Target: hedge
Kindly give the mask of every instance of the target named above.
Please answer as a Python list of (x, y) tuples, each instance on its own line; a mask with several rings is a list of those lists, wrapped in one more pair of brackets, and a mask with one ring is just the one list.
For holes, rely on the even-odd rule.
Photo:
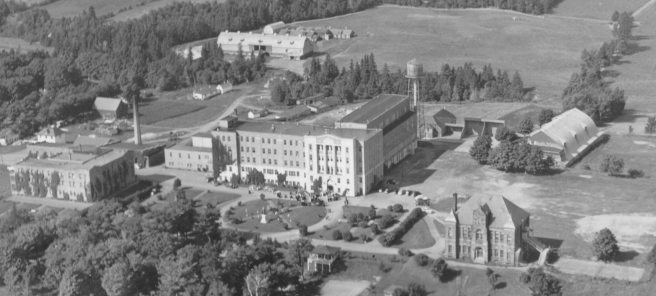
[(401, 238), (404, 234), (412, 228), (412, 226), (422, 218), (422, 211), (419, 207), (412, 210), (412, 211), (406, 219), (399, 224), (399, 227), (390, 232), (383, 235), (379, 236), (379, 241), (383, 246), (388, 247), (397, 240)]

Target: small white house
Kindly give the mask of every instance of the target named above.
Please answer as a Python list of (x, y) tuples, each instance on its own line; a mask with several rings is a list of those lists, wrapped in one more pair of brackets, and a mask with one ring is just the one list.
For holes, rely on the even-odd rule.
[(260, 110), (253, 110), (248, 112), (248, 118), (250, 119), (263, 117), (267, 115), (268, 114), (268, 110), (267, 109), (264, 109)]
[(217, 85), (216, 87), (210, 86), (201, 87), (195, 90), (192, 95), (194, 99), (199, 100), (203, 100), (208, 99), (214, 96), (219, 94), (223, 94), (232, 90), (233, 86), (228, 82), (223, 84)]
[(66, 133), (62, 131), (62, 130), (53, 126), (49, 127), (47, 127), (43, 129), (39, 132), (37, 134), (37, 142), (54, 143), (66, 143)]
[(219, 85), (217, 85), (216, 89), (218, 90), (220, 94), (224, 94), (233, 90), (233, 85), (229, 82), (224, 83)]

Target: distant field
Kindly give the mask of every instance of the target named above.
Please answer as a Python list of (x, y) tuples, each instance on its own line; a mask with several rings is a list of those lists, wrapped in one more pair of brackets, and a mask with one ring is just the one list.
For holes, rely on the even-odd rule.
[[(526, 117), (530, 117), (534, 124), (539, 124), (538, 118), (539, 114), (544, 107), (534, 105), (530, 105), (526, 107), (515, 111), (505, 115), (499, 118), (505, 120), (507, 126), (512, 128), (518, 126), (521, 121)], [(556, 114), (560, 113), (561, 109), (553, 109)]]
[(429, 71), (438, 71), (443, 63), (458, 66), (470, 61), (479, 70), (486, 64), (491, 64), (496, 69), (504, 69), (510, 72), (519, 71), (527, 87), (535, 86), (538, 97), (560, 97), (562, 90), (567, 84), (572, 73), (578, 72), (580, 55), (583, 49), (597, 48), (604, 42), (612, 38), (609, 26), (602, 24), (527, 17), (522, 21), (513, 21), (515, 14), (499, 11), (440, 11), (423, 8), (393, 7), (379, 7), (358, 13), (332, 19), (304, 22), (303, 26), (329, 26), (352, 29), (358, 34), (351, 47), (334, 56), (340, 67), (346, 66), (352, 59), (358, 61), (366, 54), (373, 52), (380, 70), (385, 63), (394, 70), (398, 68), (404, 68), (407, 61), (415, 58), (424, 63), (424, 68)]
[(553, 15), (562, 16), (586, 18), (605, 20), (610, 20), (612, 13), (616, 10), (620, 12), (627, 11), (632, 13), (650, 0), (563, 0), (553, 10)]
[[(125, 21), (131, 19), (138, 18), (148, 13), (149, 11), (158, 9), (166, 6), (174, 2), (182, 2), (201, 3), (213, 1), (220, 2), (225, 2), (225, 0), (188, 0), (184, 1), (172, 0), (159, 0), (136, 8), (133, 4), (133, 9), (123, 12), (114, 16), (109, 20), (118, 21)], [(96, 1), (103, 1), (101, 0), (93, 0)]]
[(41, 46), (38, 42), (32, 43), (16, 38), (0, 37), (0, 51), (4, 50), (8, 51), (12, 49), (17, 50), (24, 52), (36, 50), (44, 50), (52, 53), (53, 48), (49, 47)]
[[(89, 0), (58, 0), (58, 1), (42, 6), (50, 13), (51, 17), (57, 18), (66, 17), (70, 17), (82, 14), (82, 12), (92, 6), (94, 7), (97, 16), (105, 15), (109, 13), (113, 13), (117, 14), (120, 9), (130, 7), (134, 8), (117, 15), (109, 19), (117, 21), (122, 21), (141, 16), (151, 10), (160, 8), (177, 1), (175, 0)], [(187, 0), (178, 2), (185, 2), (200, 3), (207, 2), (210, 0)], [(142, 3), (146, 5), (136, 7), (141, 5)], [(225, 0), (216, 0), (222, 2)]]

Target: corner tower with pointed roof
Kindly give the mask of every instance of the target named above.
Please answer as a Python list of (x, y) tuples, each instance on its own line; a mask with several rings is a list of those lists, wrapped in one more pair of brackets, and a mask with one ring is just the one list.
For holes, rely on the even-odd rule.
[(455, 206), (445, 220), (446, 235), (445, 240), (445, 252), (447, 257), (453, 258), (470, 259), (477, 263), (493, 262), (499, 264), (517, 266), (522, 253), (523, 238), (528, 237), (525, 233), (529, 226), (530, 214), (502, 196), (474, 195), (460, 207)]

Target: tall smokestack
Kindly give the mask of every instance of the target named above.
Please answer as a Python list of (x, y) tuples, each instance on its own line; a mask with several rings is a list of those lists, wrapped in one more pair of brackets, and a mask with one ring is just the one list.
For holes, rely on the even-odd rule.
[(142, 144), (140, 127), (139, 116), (138, 105), (137, 98), (133, 98), (133, 112), (134, 120), (133, 118), (134, 124), (134, 141), (136, 145), (140, 145)]
[(457, 195), (458, 197), (457, 193), (454, 193), (453, 196), (454, 207), (453, 208), (453, 212), (456, 213), (458, 208), (458, 204)]

